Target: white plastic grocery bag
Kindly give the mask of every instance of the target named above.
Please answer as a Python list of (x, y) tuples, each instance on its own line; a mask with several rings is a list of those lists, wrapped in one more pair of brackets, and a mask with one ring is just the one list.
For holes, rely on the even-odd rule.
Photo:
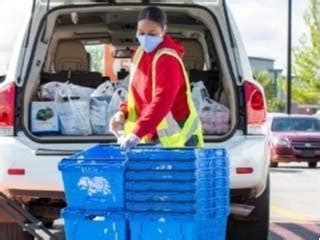
[(90, 120), (92, 128), (93, 133), (99, 135), (105, 135), (109, 133), (108, 118), (107, 120), (108, 114), (108, 112), (109, 104), (107, 100), (100, 100), (97, 98), (91, 98), (90, 105)]
[(111, 98), (114, 92), (114, 88), (111, 82), (109, 81), (107, 81), (100, 85), (99, 85), (97, 89), (91, 94), (91, 98), (95, 98), (101, 100), (106, 100), (110, 101)]
[(44, 84), (40, 86), (40, 94), (41, 100), (50, 101), (54, 101), (57, 94), (60, 90), (61, 88), (65, 87), (65, 83), (63, 83), (54, 81), (52, 82), (51, 82)]
[[(90, 119), (89, 100), (72, 99), (73, 97), (72, 93), (72, 89), (69, 84), (65, 84), (65, 94), (66, 92), (67, 101), (63, 101), (59, 103), (59, 119), (61, 130), (62, 135), (76, 135), (83, 136), (92, 134), (91, 124), (90, 123)], [(62, 97), (60, 94), (60, 99), (63, 99), (64, 95)]]
[(202, 124), (203, 130), (205, 134), (224, 134), (228, 132), (230, 128), (230, 109), (225, 106), (211, 99), (207, 90), (205, 86), (202, 81), (192, 84), (193, 88), (192, 93), (192, 97), (199, 114), (200, 114), (200, 119)]
[(68, 99), (73, 99), (84, 100), (89, 101), (90, 97), (90, 96), (94, 91), (94, 89), (92, 88), (84, 87), (66, 82), (66, 83), (63, 84), (63, 86), (59, 87), (58, 91), (56, 93), (55, 100), (60, 101), (63, 99), (67, 100)]
[(111, 119), (114, 114), (119, 110), (121, 103), (127, 99), (128, 92), (126, 89), (122, 88), (119, 88), (115, 90), (110, 102), (109, 105), (107, 112), (107, 123), (109, 127), (110, 118)]
[(107, 118), (109, 103), (111, 99), (114, 92), (114, 88), (112, 83), (109, 81), (107, 81), (102, 84), (91, 94), (90, 105), (90, 120), (92, 128), (93, 133), (99, 135), (105, 135), (109, 133), (108, 128), (108, 123)]
[(199, 112), (202, 106), (203, 99), (208, 98), (210, 97), (208, 92), (203, 82), (201, 81), (197, 82), (193, 82), (191, 83), (192, 91), (192, 97), (195, 107)]
[(229, 125), (230, 119), (230, 110), (225, 106), (209, 98), (204, 98), (203, 100), (202, 98), (201, 106), (200, 119), (202, 123), (204, 132), (207, 134), (224, 134), (228, 132), (230, 127)]

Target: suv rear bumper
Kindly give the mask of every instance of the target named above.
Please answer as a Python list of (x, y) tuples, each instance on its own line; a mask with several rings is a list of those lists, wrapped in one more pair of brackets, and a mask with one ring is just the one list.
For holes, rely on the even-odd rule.
[[(14, 192), (20, 195), (27, 195), (49, 197), (56, 197), (60, 198), (63, 191), (62, 177), (58, 169), (58, 162), (66, 156), (58, 156), (54, 154), (48, 155), (37, 155), (37, 149), (44, 146), (42, 144), (30, 145), (30, 141), (24, 137), (24, 139), (12, 138), (8, 138), (4, 141), (0, 140), (0, 154), (1, 158), (0, 165), (0, 191), (11, 191), (15, 196)], [(238, 133), (233, 137), (225, 142), (217, 144), (210, 144), (209, 147), (221, 148), (225, 148), (229, 151), (230, 165), (230, 185), (231, 189), (252, 189), (253, 196), (259, 196), (265, 188), (269, 165), (267, 153), (267, 142), (265, 136), (246, 136)], [(90, 145), (69, 144), (61, 145), (47, 145), (46, 147), (54, 149), (63, 147), (68, 150), (77, 149), (82, 149), (90, 147)], [(8, 175), (7, 170), (10, 168), (20, 168), (25, 170), (25, 175)], [(238, 167), (249, 167), (253, 169), (253, 172), (249, 174), (240, 174), (236, 172)], [(57, 197), (55, 193), (60, 193)]]

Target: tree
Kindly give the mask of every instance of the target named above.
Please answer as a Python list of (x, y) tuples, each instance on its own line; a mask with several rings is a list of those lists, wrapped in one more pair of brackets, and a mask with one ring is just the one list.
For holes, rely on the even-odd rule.
[(285, 108), (285, 104), (282, 100), (277, 98), (277, 92), (279, 87), (281, 87), (279, 83), (277, 82), (278, 80), (279, 82), (280, 78), (276, 79), (276, 81), (273, 81), (271, 74), (265, 71), (260, 71), (254, 70), (253, 74), (255, 79), (260, 82), (264, 89), (266, 98), (267, 100), (268, 111), (271, 112), (283, 112)]
[(305, 14), (304, 20), (307, 25), (309, 30), (308, 33), (304, 33), (300, 39), (299, 46), (294, 49), (294, 60), (293, 67), (295, 75), (296, 76), (293, 80), (292, 90), (293, 100), (298, 103), (320, 104), (320, 0), (310, 0), (310, 4), (309, 8)]
[(90, 67), (91, 71), (102, 72), (103, 70), (103, 45), (88, 45), (90, 46), (86, 46), (86, 50), (90, 55)]

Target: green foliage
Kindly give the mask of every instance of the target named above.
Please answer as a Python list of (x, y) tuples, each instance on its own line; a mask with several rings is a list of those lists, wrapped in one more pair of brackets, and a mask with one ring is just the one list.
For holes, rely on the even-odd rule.
[(277, 98), (277, 93), (279, 86), (281, 89), (281, 85), (277, 82), (281, 79), (279, 78), (275, 80), (277, 81), (273, 81), (271, 74), (265, 71), (258, 71), (254, 70), (254, 76), (256, 80), (260, 82), (260, 83), (264, 89), (267, 101), (267, 105), (269, 113), (270, 112), (283, 112), (285, 109), (285, 103), (281, 100)]
[(90, 69), (91, 71), (100, 72), (102, 73), (103, 71), (103, 45), (88, 45), (90, 46), (86, 46), (86, 50), (90, 55)]
[(284, 112), (286, 107), (286, 106), (285, 102), (280, 100), (276, 98), (271, 98), (273, 99), (267, 99), (267, 104), (269, 113), (270, 112)]
[(298, 103), (320, 104), (320, 0), (310, 0), (310, 6), (304, 17), (305, 22), (309, 28), (309, 32), (303, 35), (300, 40), (299, 46), (294, 49), (294, 57), (295, 59), (293, 64), (294, 72), (297, 77), (293, 79), (292, 86), (292, 92), (293, 100)]
[(276, 96), (276, 92), (275, 90), (276, 86), (273, 83), (272, 77), (271, 74), (266, 71), (259, 71), (255, 70), (254, 69), (253, 74), (256, 80), (258, 80), (263, 87), (266, 95), (267, 99), (272, 98)]

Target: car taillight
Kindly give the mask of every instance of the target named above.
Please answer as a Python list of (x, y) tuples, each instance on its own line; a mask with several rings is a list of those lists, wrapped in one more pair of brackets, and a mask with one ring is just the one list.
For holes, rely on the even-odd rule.
[(25, 169), (21, 168), (9, 168), (7, 172), (9, 176), (10, 175), (25, 175)]
[(15, 114), (15, 101), (16, 87), (14, 83), (10, 83), (10, 84), (2, 86), (0, 89), (0, 136), (11, 136), (14, 134)]
[(266, 131), (265, 127), (267, 109), (265, 97), (263, 88), (257, 83), (249, 81), (245, 81), (244, 85), (245, 95), (246, 106), (247, 116), (247, 133), (250, 134), (262, 134)]

